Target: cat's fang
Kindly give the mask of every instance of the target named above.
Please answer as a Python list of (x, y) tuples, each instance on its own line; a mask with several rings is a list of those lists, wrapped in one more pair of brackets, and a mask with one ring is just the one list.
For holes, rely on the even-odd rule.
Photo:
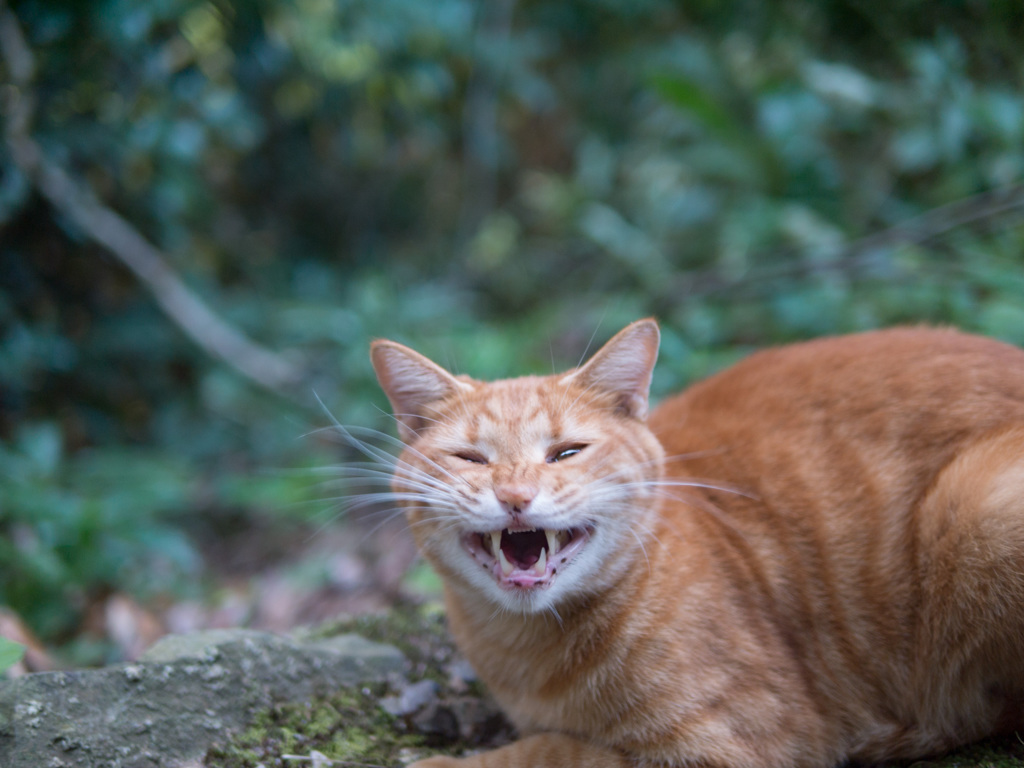
[(500, 552), (501, 546), (502, 531), (490, 531), (491, 549), (491, 554), (495, 555)]
[(507, 577), (514, 569), (513, 565), (511, 564), (502, 550), (499, 545), (497, 551), (497, 555), (503, 575)]
[(553, 555), (557, 554), (561, 546), (559, 539), (559, 532), (551, 529), (545, 529), (545, 532), (548, 544), (547, 549), (550, 554)]
[(533, 567), (533, 572), (538, 576), (542, 577), (546, 575), (547, 561), (547, 551), (545, 548), (541, 548), (539, 557)]

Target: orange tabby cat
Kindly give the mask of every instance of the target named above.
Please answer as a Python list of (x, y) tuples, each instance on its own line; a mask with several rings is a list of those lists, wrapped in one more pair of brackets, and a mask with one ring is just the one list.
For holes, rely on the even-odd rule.
[(1001, 343), (948, 330), (900, 329), (809, 342), (762, 352), (647, 412), (648, 389), (660, 339), (656, 323), (644, 319), (622, 330), (583, 367), (565, 374), (484, 383), (450, 374), (416, 352), (390, 341), (375, 342), (371, 357), (406, 442), (393, 483), (423, 553), (443, 578), (452, 633), (484, 682), (527, 738), (495, 751), (459, 760), (437, 757), (416, 766), (523, 768), (578, 766), (818, 766), (930, 754), (991, 733), (1024, 727), (1024, 353)]

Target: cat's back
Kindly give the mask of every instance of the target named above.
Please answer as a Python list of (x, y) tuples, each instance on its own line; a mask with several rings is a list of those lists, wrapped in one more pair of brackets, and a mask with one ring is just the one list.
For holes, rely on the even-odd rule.
[(905, 460), (907, 471), (944, 463), (962, 441), (1024, 419), (1024, 352), (1011, 345), (949, 329), (910, 327), (827, 338), (765, 350), (667, 400), (652, 413), (649, 424), (670, 455), (707, 451), (767, 464), (761, 472), (741, 473), (752, 478), (779, 461), (802, 463), (820, 456), (836, 458), (837, 454), (868, 461)]

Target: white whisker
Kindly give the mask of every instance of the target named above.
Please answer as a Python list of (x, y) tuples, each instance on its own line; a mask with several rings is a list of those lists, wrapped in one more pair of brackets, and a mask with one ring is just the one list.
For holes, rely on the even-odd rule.
[(636, 540), (643, 554), (647, 564), (649, 574), (652, 574), (650, 559), (643, 541), (634, 528), (630, 528), (629, 530)]

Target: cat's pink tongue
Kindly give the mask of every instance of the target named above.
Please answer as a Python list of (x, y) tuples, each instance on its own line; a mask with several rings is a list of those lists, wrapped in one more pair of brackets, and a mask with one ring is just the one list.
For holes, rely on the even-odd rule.
[(545, 548), (550, 545), (545, 531), (541, 530), (519, 531), (511, 531), (507, 529), (502, 532), (500, 541), (499, 548), (509, 563), (516, 568), (526, 570), (535, 565), (545, 554)]

